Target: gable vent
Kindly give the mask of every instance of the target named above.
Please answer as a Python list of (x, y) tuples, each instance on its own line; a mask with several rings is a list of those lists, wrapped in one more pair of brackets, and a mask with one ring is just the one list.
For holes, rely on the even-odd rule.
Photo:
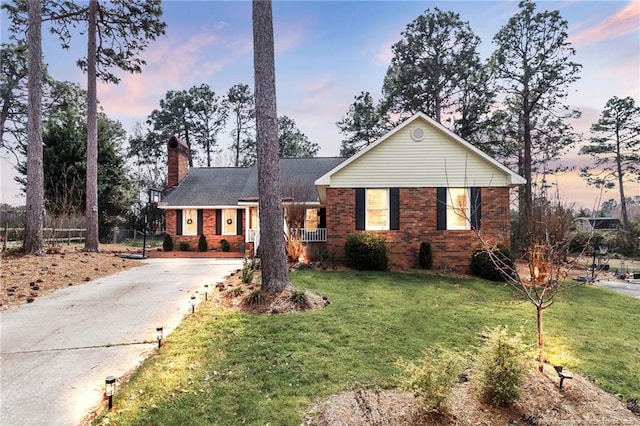
[(411, 130), (411, 137), (414, 141), (418, 142), (423, 140), (424, 139), (425, 133), (424, 129), (420, 127), (416, 127)]

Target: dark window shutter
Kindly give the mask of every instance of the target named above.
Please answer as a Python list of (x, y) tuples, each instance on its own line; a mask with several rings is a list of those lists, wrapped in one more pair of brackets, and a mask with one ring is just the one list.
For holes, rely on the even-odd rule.
[(471, 207), (471, 229), (479, 230), (481, 225), (481, 187), (470, 187)]
[(242, 235), (243, 233), (243, 210), (241, 209), (237, 209), (236, 218), (236, 234), (238, 235)]
[(203, 233), (203, 211), (202, 209), (198, 209), (197, 212), (197, 233), (198, 235), (202, 235)]
[(216, 208), (215, 213), (216, 211), (215, 218), (216, 216), (215, 230), (215, 234), (217, 235), (221, 235), (222, 233), (222, 210)]
[(176, 235), (182, 235), (183, 233), (182, 225), (183, 217), (183, 211), (181, 210), (176, 210)]
[(326, 228), (326, 208), (319, 208), (318, 219), (318, 228)]
[(355, 200), (356, 226), (356, 230), (365, 230), (365, 188), (355, 188), (355, 194), (356, 198)]
[(399, 188), (389, 188), (389, 208), (390, 230), (400, 230), (399, 211), (399, 206), (400, 202), (399, 197)]
[(447, 217), (446, 219), (447, 211), (447, 187), (437, 187), (437, 204), (436, 208), (437, 214), (437, 230), (446, 230), (447, 226)]

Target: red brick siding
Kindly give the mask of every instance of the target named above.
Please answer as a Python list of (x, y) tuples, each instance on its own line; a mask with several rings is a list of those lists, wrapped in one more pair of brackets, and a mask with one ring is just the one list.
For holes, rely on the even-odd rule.
[[(203, 212), (203, 233), (206, 237), (209, 249), (221, 250), (220, 240), (225, 239), (229, 242), (231, 251), (237, 252), (241, 252), (250, 247), (245, 243), (244, 228), (244, 221), (243, 224), (243, 235), (216, 235), (216, 215), (214, 209), (205, 209)], [(176, 210), (166, 210), (166, 232), (172, 237), (174, 244), (174, 250), (179, 250), (179, 242), (189, 242), (191, 250), (198, 250), (199, 235), (184, 235), (176, 236), (176, 219), (177, 217)]]
[[(221, 250), (220, 240), (225, 239), (229, 242), (231, 251), (244, 253), (246, 249), (253, 252), (253, 243), (249, 243), (245, 242), (245, 224), (243, 221), (243, 235), (215, 235), (216, 222), (216, 217), (215, 210), (203, 210), (203, 217), (204, 222), (203, 227), (204, 234), (207, 240), (209, 249)], [(176, 210), (166, 210), (166, 232), (172, 237), (174, 244), (174, 250), (179, 251), (179, 242), (189, 242), (191, 250), (197, 250), (198, 244), (199, 236), (194, 236), (176, 235)], [(320, 260), (322, 252), (327, 248), (325, 243), (307, 243), (305, 251), (306, 258), (311, 261), (316, 261)]]
[[(419, 247), (422, 241), (429, 241), (432, 246), (434, 268), (441, 269), (446, 268), (460, 272), (468, 272), (471, 254), (478, 242), (475, 232), (471, 230), (452, 231), (452, 230), (436, 230), (436, 188), (400, 188), (400, 231), (377, 231), (387, 239), (387, 247), (391, 269), (404, 269), (417, 267)], [(337, 261), (344, 261), (344, 246), (347, 235), (355, 232), (355, 190), (350, 188), (327, 188), (327, 249), (335, 256)], [(481, 235), (493, 241), (509, 245), (510, 230), (509, 213), (509, 188), (482, 188), (482, 204)]]

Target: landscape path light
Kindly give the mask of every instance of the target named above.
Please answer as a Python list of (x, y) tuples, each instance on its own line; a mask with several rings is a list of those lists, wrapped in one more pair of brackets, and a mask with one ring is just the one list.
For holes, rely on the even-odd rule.
[(196, 296), (194, 295), (192, 296), (191, 297), (191, 303), (192, 313), (196, 312), (195, 311), (196, 300)]
[(113, 406), (113, 396), (115, 392), (115, 384), (116, 380), (114, 376), (107, 376), (105, 380), (105, 395), (108, 399), (108, 410), (111, 410)]
[(160, 327), (156, 327), (156, 335), (158, 344), (158, 348), (161, 348), (163, 336), (163, 328), (161, 325)]
[(204, 291), (205, 301), (209, 300), (208, 299), (208, 284), (205, 284), (204, 287)]

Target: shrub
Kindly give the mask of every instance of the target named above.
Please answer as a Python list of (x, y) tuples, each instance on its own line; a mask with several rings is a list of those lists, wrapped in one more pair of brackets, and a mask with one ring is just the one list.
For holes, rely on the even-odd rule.
[(259, 306), (265, 302), (266, 302), (266, 297), (264, 293), (259, 289), (256, 289), (247, 294), (244, 299), (244, 303), (249, 306), (254, 307), (255, 307)]
[(513, 254), (504, 246), (500, 244), (494, 249), (493, 254), (496, 258), (496, 262), (502, 267), (498, 268), (487, 251), (480, 247), (476, 248), (472, 255), (470, 269), (472, 274), (479, 277), (494, 281), (504, 281), (515, 271)]
[(520, 387), (523, 381), (526, 370), (528, 348), (522, 341), (520, 333), (509, 337), (507, 327), (497, 327), (486, 332), (487, 337), (485, 343), (481, 348), (478, 355), (476, 369), (481, 393), (488, 403), (498, 406), (504, 406), (518, 399), (520, 394)]
[(179, 247), (181, 251), (189, 251), (190, 249), (190, 244), (187, 242), (180, 242)]
[(289, 295), (289, 300), (299, 307), (301, 308), (305, 308), (309, 306), (308, 298), (305, 290), (303, 289), (293, 288), (290, 297)]
[(288, 235), (286, 239), (286, 245), (285, 247), (287, 254), (292, 261), (297, 261), (304, 255), (305, 251), (305, 247), (303, 243), (299, 237), (292, 233), (292, 234)]
[(251, 283), (253, 279), (255, 270), (254, 262), (250, 261), (249, 261), (246, 257), (243, 262), (243, 266), (240, 273), (240, 278), (242, 283), (247, 284)]
[(334, 258), (336, 257), (332, 255), (329, 251), (325, 249), (320, 252), (320, 267), (325, 270), (328, 268), (330, 263), (334, 263)]
[(167, 234), (164, 235), (163, 245), (162, 243), (163, 250), (168, 252), (173, 250), (174, 245), (173, 242), (171, 235)]
[(229, 252), (230, 250), (230, 246), (229, 242), (225, 239), (222, 239), (220, 242), (222, 251), (225, 252)]
[(348, 266), (360, 270), (386, 270), (388, 267), (388, 263), (385, 239), (383, 237), (373, 233), (363, 232), (348, 235), (345, 247), (345, 259)]
[(207, 251), (208, 247), (208, 244), (206, 238), (204, 234), (203, 234), (201, 235), (200, 235), (198, 243), (198, 249), (200, 252), (204, 252)]
[(419, 255), (419, 266), (424, 269), (431, 269), (433, 265), (433, 262), (431, 244), (428, 242), (423, 242), (420, 244)]
[(399, 384), (400, 388), (414, 394), (419, 400), (422, 407), (428, 412), (433, 412), (441, 414), (448, 412), (447, 399), (451, 390), (463, 368), (464, 358), (456, 353), (444, 348), (438, 344), (423, 351), (423, 357), (416, 363), (399, 360), (396, 364), (404, 370), (404, 375), (400, 377)]
[(607, 243), (608, 247), (625, 256), (630, 257), (634, 257), (640, 255), (640, 246), (638, 243), (640, 240), (640, 224), (631, 222), (628, 230), (621, 229), (615, 232)]

